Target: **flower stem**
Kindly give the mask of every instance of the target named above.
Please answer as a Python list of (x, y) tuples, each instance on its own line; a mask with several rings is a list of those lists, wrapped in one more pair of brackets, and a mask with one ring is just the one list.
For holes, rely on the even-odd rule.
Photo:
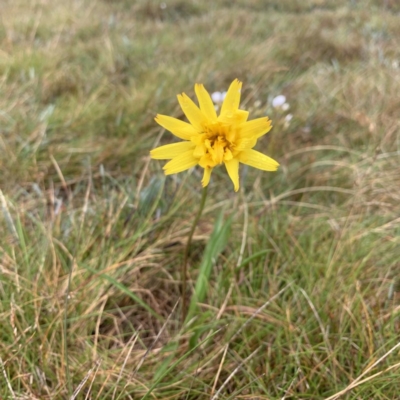
[(189, 253), (194, 232), (199, 220), (201, 216), (206, 202), (207, 194), (207, 186), (205, 186), (202, 191), (201, 203), (198, 211), (195, 217), (190, 231), (188, 237), (184, 253), (184, 258), (181, 271), (182, 291), (181, 290), (182, 300), (182, 306), (181, 321), (183, 325), (186, 316), (187, 310), (186, 288), (187, 284), (187, 265)]

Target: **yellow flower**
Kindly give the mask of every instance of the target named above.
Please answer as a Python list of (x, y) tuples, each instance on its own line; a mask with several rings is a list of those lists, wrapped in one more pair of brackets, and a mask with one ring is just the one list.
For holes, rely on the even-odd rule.
[(224, 163), (229, 176), (233, 182), (235, 191), (239, 190), (239, 162), (268, 172), (277, 170), (279, 163), (267, 156), (253, 149), (258, 139), (272, 129), (270, 118), (265, 117), (247, 121), (249, 112), (239, 109), (240, 97), (242, 82), (236, 79), (231, 84), (222, 105), (220, 115), (217, 116), (212, 99), (202, 84), (195, 84), (195, 91), (199, 104), (199, 108), (186, 94), (178, 95), (178, 101), (190, 124), (166, 115), (157, 115), (155, 121), (164, 128), (184, 141), (162, 146), (151, 150), (150, 154), (152, 159), (170, 159), (163, 168), (166, 175), (182, 172), (198, 164), (204, 169), (202, 183), (203, 187), (208, 185), (212, 170), (215, 166)]

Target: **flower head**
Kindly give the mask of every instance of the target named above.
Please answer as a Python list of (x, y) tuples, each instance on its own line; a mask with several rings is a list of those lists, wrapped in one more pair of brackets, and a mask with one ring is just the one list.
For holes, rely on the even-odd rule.
[(275, 97), (274, 97), (272, 101), (272, 106), (275, 108), (279, 108), (283, 106), (286, 102), (286, 97), (283, 95), (279, 95)]
[(152, 159), (165, 159), (170, 160), (163, 168), (166, 175), (182, 172), (199, 164), (204, 170), (202, 182), (203, 187), (208, 185), (213, 167), (224, 164), (236, 192), (239, 188), (239, 162), (266, 171), (276, 171), (279, 165), (275, 160), (253, 149), (258, 139), (269, 131), (272, 127), (268, 117), (259, 118), (251, 121), (247, 121), (249, 112), (239, 109), (241, 87), (242, 83), (236, 79), (231, 84), (224, 99), (219, 116), (217, 114), (212, 99), (202, 84), (195, 84), (195, 90), (199, 104), (199, 108), (186, 94), (178, 95), (178, 101), (190, 124), (166, 115), (157, 115), (155, 119), (157, 123), (184, 141), (159, 147), (150, 151)]

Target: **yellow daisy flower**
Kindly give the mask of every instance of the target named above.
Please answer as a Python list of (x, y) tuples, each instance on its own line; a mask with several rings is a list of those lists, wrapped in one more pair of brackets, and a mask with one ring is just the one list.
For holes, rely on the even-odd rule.
[(203, 187), (208, 185), (212, 170), (215, 166), (224, 163), (229, 176), (233, 183), (235, 192), (239, 190), (239, 162), (262, 170), (269, 171), (276, 171), (280, 163), (252, 148), (256, 145), (257, 139), (269, 132), (272, 127), (269, 118), (265, 117), (247, 121), (249, 112), (239, 109), (240, 97), (242, 82), (236, 79), (231, 84), (222, 105), (219, 117), (217, 114), (212, 99), (202, 84), (195, 84), (195, 91), (199, 104), (199, 108), (186, 94), (178, 95), (178, 101), (190, 124), (166, 115), (157, 115), (155, 121), (164, 128), (182, 140), (182, 142), (165, 145), (151, 150), (150, 154), (152, 159), (170, 159), (163, 168), (166, 175), (182, 172), (199, 164), (204, 170), (202, 182)]

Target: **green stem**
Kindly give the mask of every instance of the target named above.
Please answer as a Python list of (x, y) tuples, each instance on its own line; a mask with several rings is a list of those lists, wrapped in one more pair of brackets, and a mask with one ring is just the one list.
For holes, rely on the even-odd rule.
[(195, 217), (190, 231), (188, 237), (184, 253), (184, 258), (181, 271), (182, 289), (181, 296), (182, 294), (182, 308), (181, 321), (183, 325), (186, 316), (187, 310), (186, 292), (187, 280), (187, 265), (189, 253), (194, 232), (199, 220), (201, 216), (206, 202), (207, 194), (207, 185), (203, 188), (201, 201), (199, 209)]

